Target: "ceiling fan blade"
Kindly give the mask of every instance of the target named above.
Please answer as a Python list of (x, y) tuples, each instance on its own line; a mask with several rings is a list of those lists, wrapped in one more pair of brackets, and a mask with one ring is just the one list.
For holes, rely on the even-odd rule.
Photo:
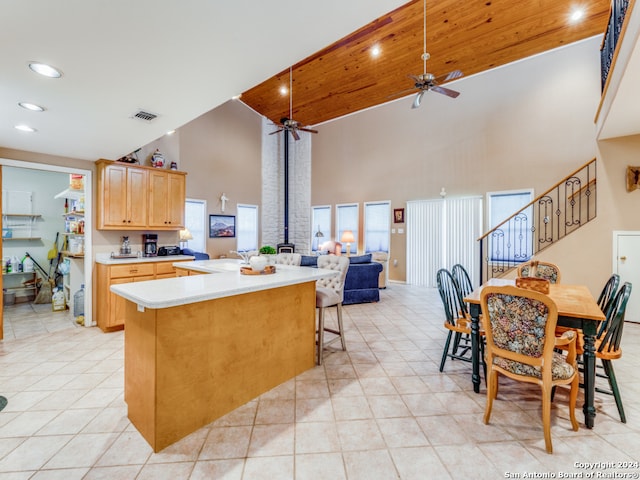
[(438, 83), (444, 83), (444, 82), (453, 80), (461, 77), (465, 75), (459, 70), (455, 70), (448, 73), (435, 78), (435, 82)]
[(283, 128), (279, 128), (279, 129), (268, 134), (271, 135), (281, 132), (283, 129)]
[(413, 80), (418, 83), (422, 83), (423, 80), (419, 76), (410, 74), (411, 75), (406, 75)]
[(297, 132), (297, 128), (290, 128), (289, 130), (291, 133), (295, 141), (296, 139), (296, 141), (300, 140), (300, 137)]
[(458, 92), (444, 87), (438, 86), (432, 86), (430, 90), (443, 94), (452, 98), (456, 98), (461, 94)]
[(307, 127), (298, 127), (298, 130), (305, 131), (305, 132), (316, 133), (317, 135), (318, 131), (317, 130), (311, 129)]
[(411, 108), (414, 109), (419, 107), (421, 103), (422, 98), (426, 91), (427, 90), (421, 90), (416, 96), (413, 103)]

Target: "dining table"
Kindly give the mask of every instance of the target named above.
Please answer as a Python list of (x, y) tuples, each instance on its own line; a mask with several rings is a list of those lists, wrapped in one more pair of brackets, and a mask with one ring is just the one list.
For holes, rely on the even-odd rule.
[[(584, 349), (583, 360), (584, 370), (583, 381), (585, 401), (583, 407), (585, 426), (589, 429), (593, 428), (596, 412), (594, 404), (596, 359), (595, 352), (595, 340), (598, 326), (600, 322), (605, 320), (605, 316), (587, 286), (583, 285), (563, 284), (550, 284), (548, 295), (556, 304), (558, 309), (557, 325), (582, 330), (584, 337)], [(515, 286), (515, 279), (492, 278), (463, 298), (469, 307), (469, 312), (471, 319), (472, 365), (472, 380), (474, 391), (479, 394), (481, 381), (480, 374), (480, 317), (481, 311), (480, 298), (483, 286), (503, 286), (508, 285)]]

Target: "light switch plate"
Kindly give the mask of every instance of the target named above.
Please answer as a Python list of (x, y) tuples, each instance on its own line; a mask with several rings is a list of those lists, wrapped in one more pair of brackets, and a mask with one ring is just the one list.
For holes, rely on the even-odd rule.
[(402, 228), (398, 228), (398, 234), (404, 234), (404, 229)]

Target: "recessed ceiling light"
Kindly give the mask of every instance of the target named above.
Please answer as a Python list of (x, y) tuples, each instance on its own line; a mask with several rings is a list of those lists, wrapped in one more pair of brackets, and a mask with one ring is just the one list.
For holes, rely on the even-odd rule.
[(54, 78), (60, 78), (62, 75), (61, 71), (50, 65), (38, 62), (29, 62), (29, 68), (34, 72), (47, 77)]
[(15, 128), (21, 131), (26, 132), (32, 133), (37, 131), (36, 129), (24, 124), (18, 124), (20, 125), (15, 125), (14, 129)]
[(287, 95), (288, 91), (287, 87), (283, 86), (279, 89), (280, 94), (284, 96)]
[(570, 15), (570, 21), (574, 23), (579, 21), (580, 20), (584, 17), (585, 12), (583, 8), (575, 8)]
[(46, 109), (43, 107), (32, 103), (24, 102), (19, 102), (18, 104), (19, 106), (28, 110), (39, 112), (42, 112)]
[(375, 45), (371, 48), (371, 52), (370, 53), (373, 58), (374, 56), (374, 58), (379, 56), (381, 52), (381, 47), (380, 49), (379, 45)]

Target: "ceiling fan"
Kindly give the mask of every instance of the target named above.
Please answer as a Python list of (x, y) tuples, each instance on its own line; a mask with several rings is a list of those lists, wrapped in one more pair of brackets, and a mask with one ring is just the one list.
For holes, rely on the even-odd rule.
[(411, 108), (415, 109), (419, 107), (425, 92), (430, 90), (454, 98), (458, 97), (460, 93), (451, 89), (440, 86), (441, 83), (455, 79), (464, 76), (460, 70), (455, 70), (443, 75), (437, 77), (431, 73), (427, 72), (426, 64), (431, 55), (426, 51), (426, 0), (424, 0), (423, 40), (423, 51), (421, 58), (423, 61), (423, 73), (419, 75), (409, 75), (414, 81), (414, 88), (402, 91), (391, 96), (397, 96), (418, 89), (419, 91), (415, 97)]
[(281, 118), (279, 124), (273, 123), (279, 127), (276, 131), (269, 133), (272, 135), (284, 131), (288, 131), (296, 141), (300, 140), (299, 131), (303, 131), (317, 134), (318, 131), (303, 125), (299, 122), (291, 119), (292, 115), (292, 69), (290, 66), (289, 73), (289, 118), (285, 117)]

